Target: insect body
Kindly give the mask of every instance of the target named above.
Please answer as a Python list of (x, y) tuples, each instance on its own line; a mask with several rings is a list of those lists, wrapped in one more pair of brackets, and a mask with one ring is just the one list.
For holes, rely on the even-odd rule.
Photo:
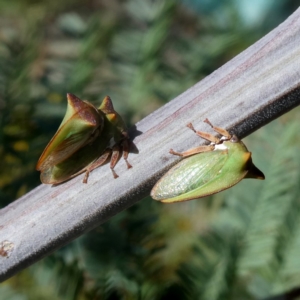
[(67, 94), (68, 104), (66, 115), (56, 133), (43, 152), (37, 164), (36, 169), (41, 171), (41, 182), (49, 184), (58, 184), (78, 175), (85, 172), (85, 176), (82, 182), (87, 183), (88, 177), (90, 172), (104, 163), (111, 155), (110, 165), (114, 178), (118, 177), (114, 170), (114, 168), (120, 156), (121, 151), (123, 150), (123, 156), (129, 169), (132, 166), (127, 162), (128, 152), (128, 136), (126, 126), (123, 120), (114, 109), (111, 99), (106, 95), (99, 108), (97, 108), (87, 101), (83, 101), (72, 94)]
[(172, 168), (156, 183), (151, 192), (152, 198), (166, 203), (170, 203), (195, 199), (207, 196), (221, 191), (227, 189), (236, 184), (244, 178), (265, 179), (264, 174), (252, 163), (251, 154), (247, 149), (243, 142), (238, 139), (235, 135), (231, 135), (226, 130), (213, 126), (207, 118), (204, 122), (208, 123), (215, 131), (224, 136), (220, 139), (215, 137), (211, 134), (195, 130), (191, 123), (187, 126), (201, 137), (212, 142), (207, 146), (200, 146), (181, 153), (175, 151), (171, 149), (170, 154), (187, 157)]

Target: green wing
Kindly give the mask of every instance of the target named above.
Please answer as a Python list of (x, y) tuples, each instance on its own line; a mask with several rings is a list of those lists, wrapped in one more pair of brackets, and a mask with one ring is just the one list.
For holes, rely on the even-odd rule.
[(68, 94), (68, 105), (66, 114), (58, 130), (45, 149), (40, 158), (37, 164), (36, 170), (44, 170), (50, 168), (50, 167), (62, 162), (73, 154), (79, 149), (97, 137), (101, 132), (103, 126), (104, 120), (103, 114), (96, 109), (92, 104), (81, 100), (72, 94)]
[(197, 154), (183, 160), (168, 171), (157, 183), (152, 190), (151, 195), (155, 200), (162, 200), (175, 197), (186, 194), (204, 185), (218, 175), (218, 172), (222, 169), (228, 158), (228, 152), (218, 150), (214, 151)]

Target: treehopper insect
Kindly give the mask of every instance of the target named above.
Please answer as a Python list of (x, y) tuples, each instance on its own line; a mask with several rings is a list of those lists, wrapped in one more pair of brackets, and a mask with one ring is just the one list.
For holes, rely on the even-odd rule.
[(191, 129), (199, 136), (211, 142), (211, 144), (206, 146), (200, 146), (181, 153), (171, 149), (170, 154), (187, 157), (173, 167), (156, 183), (151, 192), (152, 198), (165, 203), (170, 203), (190, 200), (200, 198), (220, 192), (233, 186), (244, 178), (265, 179), (264, 175), (252, 162), (251, 154), (242, 141), (224, 129), (212, 125), (208, 119), (204, 121), (211, 126), (214, 131), (224, 136), (220, 139), (208, 133), (196, 131), (191, 123), (186, 125)]
[(86, 172), (82, 183), (87, 183), (88, 177), (90, 172), (103, 164), (111, 156), (110, 161), (110, 165), (114, 178), (118, 178), (114, 168), (119, 159), (121, 153), (123, 150), (123, 157), (129, 169), (131, 166), (127, 160), (129, 148), (128, 143), (128, 135), (125, 123), (117, 112), (115, 111), (110, 97), (106, 96), (98, 108), (87, 101), (83, 101), (74, 95), (69, 93), (67, 95), (68, 104), (65, 116), (57, 131), (43, 152), (37, 164), (36, 169), (41, 172), (41, 181), (46, 184), (58, 184), (70, 179), (80, 174)]

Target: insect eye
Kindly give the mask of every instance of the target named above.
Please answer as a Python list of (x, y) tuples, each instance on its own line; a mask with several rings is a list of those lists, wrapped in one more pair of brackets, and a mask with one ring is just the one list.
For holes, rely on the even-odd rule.
[(232, 143), (236, 143), (240, 141), (239, 140), (237, 136), (235, 135), (233, 135), (230, 140)]

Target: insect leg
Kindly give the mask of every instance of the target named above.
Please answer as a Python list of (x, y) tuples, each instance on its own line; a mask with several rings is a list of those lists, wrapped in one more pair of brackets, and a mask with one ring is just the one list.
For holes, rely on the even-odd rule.
[(111, 151), (110, 149), (106, 149), (103, 154), (89, 166), (86, 169), (85, 178), (84, 176), (83, 183), (87, 183), (89, 175), (90, 172), (96, 168), (102, 165), (106, 162), (108, 158), (111, 153)]
[(118, 161), (120, 156), (121, 150), (120, 152), (120, 147), (117, 145), (115, 145), (112, 150), (112, 154), (110, 162), (110, 167), (113, 174), (114, 178), (118, 178), (119, 177), (114, 170), (114, 168)]
[(207, 118), (203, 121), (206, 123), (210, 125), (214, 131), (215, 131), (223, 136), (224, 136), (229, 139), (231, 139), (231, 136), (229, 132), (224, 129), (223, 129), (219, 127), (213, 126), (210, 121)]
[(196, 131), (192, 124), (190, 123), (186, 125), (188, 126), (187, 127), (194, 131), (196, 134), (205, 139), (213, 143), (218, 144), (220, 143), (220, 139), (216, 137), (211, 134), (204, 132), (200, 131)]
[(205, 146), (201, 146), (193, 148), (183, 152), (177, 152), (172, 149), (170, 149), (169, 153), (175, 155), (183, 157), (186, 157), (203, 152), (206, 152), (213, 151), (215, 147), (214, 145), (209, 145)]
[(128, 162), (127, 157), (128, 159), (129, 149), (129, 145), (128, 140), (124, 140), (122, 144), (123, 150), (123, 158), (125, 161), (127, 165), (128, 170), (130, 168), (132, 168), (132, 165)]

